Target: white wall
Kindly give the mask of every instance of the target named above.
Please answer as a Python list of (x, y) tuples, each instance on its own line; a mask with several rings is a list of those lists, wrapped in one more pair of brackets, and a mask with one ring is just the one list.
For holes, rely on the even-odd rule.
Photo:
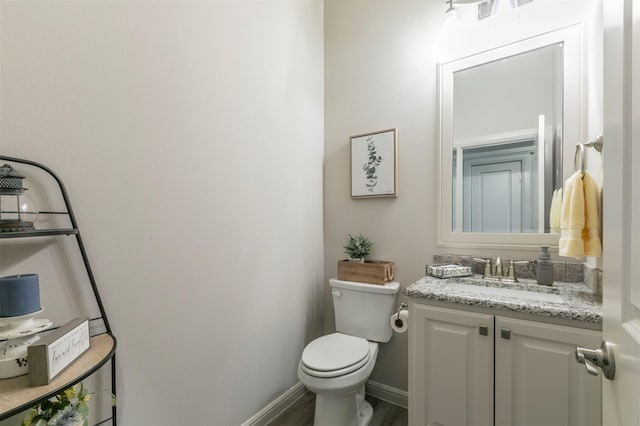
[[(322, 207), (323, 116), (323, 8), (319, 1), (118, 1), (1, 1), (0, 8), (0, 153), (46, 163), (64, 179), (70, 195), (118, 345), (119, 419), (122, 425), (228, 425), (241, 423), (297, 382), (296, 365), (304, 344), (321, 332), (323, 278)], [(39, 268), (27, 259), (20, 263), (1, 266), (0, 275)], [(59, 272), (55, 267), (37, 271), (43, 276)]]
[[(447, 6), (444, 1), (395, 0), (391, 1), (362, 0), (358, 1), (326, 1), (325, 9), (325, 273), (327, 277), (336, 276), (336, 262), (345, 257), (341, 247), (347, 235), (361, 232), (375, 242), (373, 258), (396, 261), (397, 278), (404, 287), (419, 279), (435, 253), (451, 253), (455, 251), (436, 247), (436, 156), (437, 150), (436, 119), (436, 63), (449, 61), (578, 22), (590, 23), (597, 18), (599, 0), (537, 0), (517, 10), (511, 10), (503, 0), (502, 14), (479, 23), (466, 18), (445, 24), (444, 15)], [(349, 136), (393, 127), (398, 127), (399, 149), (399, 198), (351, 200), (349, 188)], [(407, 344), (406, 335), (395, 335), (388, 344), (382, 345), (372, 379), (399, 389), (407, 389)], [(326, 333), (334, 328), (330, 295), (325, 292), (326, 308), (324, 326)], [(505, 255), (510, 253), (468, 249), (456, 249), (459, 254)], [(588, 94), (597, 109), (599, 94), (597, 84)], [(522, 252), (520, 257), (534, 259), (538, 254)], [(597, 134), (601, 127), (589, 125), (589, 131)]]

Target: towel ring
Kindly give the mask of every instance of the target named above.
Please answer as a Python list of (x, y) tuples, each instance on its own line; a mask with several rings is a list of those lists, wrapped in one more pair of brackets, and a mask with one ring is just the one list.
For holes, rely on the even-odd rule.
[(582, 144), (586, 147), (592, 147), (597, 151), (601, 153), (603, 148), (603, 135), (599, 136), (595, 139), (584, 144)]
[[(577, 143), (579, 144), (576, 144), (576, 149), (574, 157), (574, 168), (584, 174), (585, 164), (585, 145), (581, 143)], [(580, 157), (579, 167), (578, 168), (576, 159), (577, 161), (578, 153)]]
[(578, 152), (580, 153), (580, 165), (579, 169), (584, 176), (585, 168), (585, 148), (588, 147), (593, 148), (597, 151), (601, 153), (603, 148), (603, 136), (601, 135), (595, 139), (586, 143), (576, 143), (576, 151), (574, 157), (574, 169), (578, 170), (576, 163)]

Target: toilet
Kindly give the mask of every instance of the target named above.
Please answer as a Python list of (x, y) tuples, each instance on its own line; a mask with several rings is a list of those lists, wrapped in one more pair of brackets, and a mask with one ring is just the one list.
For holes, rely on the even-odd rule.
[(334, 304), (336, 327), (336, 332), (313, 340), (304, 348), (298, 367), (298, 377), (305, 387), (316, 394), (314, 426), (365, 426), (370, 423), (373, 413), (372, 407), (365, 399), (365, 384), (374, 368), (378, 352), (378, 343), (388, 342), (393, 334), (389, 319), (394, 311), (396, 295), (399, 289), (399, 283), (395, 282), (379, 285), (330, 279), (330, 283)]

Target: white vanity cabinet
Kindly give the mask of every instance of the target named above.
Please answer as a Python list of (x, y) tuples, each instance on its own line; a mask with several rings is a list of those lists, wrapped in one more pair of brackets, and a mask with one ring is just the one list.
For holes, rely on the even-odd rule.
[(493, 405), (494, 373), (493, 369), (494, 349), (494, 317), (490, 315), (429, 306), (413, 303), (410, 307), (409, 342), (409, 425), (467, 425), (480, 426), (493, 424)]
[(409, 426), (439, 425), (448, 426), (521, 425), (526, 426), (601, 425), (600, 377), (588, 376), (583, 366), (574, 360), (574, 346), (597, 347), (600, 343), (602, 333), (595, 331), (415, 303), (411, 303), (409, 334)]
[(530, 425), (553, 425), (598, 426), (602, 425), (601, 376), (588, 375), (584, 365), (576, 362), (574, 352), (576, 346), (592, 348), (600, 346), (602, 332), (496, 316), (495, 321), (495, 426)]

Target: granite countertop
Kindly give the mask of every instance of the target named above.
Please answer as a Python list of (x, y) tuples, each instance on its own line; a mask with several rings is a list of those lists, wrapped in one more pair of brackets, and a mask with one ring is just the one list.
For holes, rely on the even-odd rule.
[(547, 317), (598, 324), (602, 324), (602, 300), (601, 296), (594, 294), (591, 289), (582, 283), (555, 282), (552, 286), (546, 286), (538, 285), (535, 280), (523, 279), (517, 283), (501, 282), (484, 280), (478, 275), (471, 277), (441, 279), (429, 276), (424, 277), (404, 289), (403, 294), (409, 297), (504, 311), (508, 311)]

